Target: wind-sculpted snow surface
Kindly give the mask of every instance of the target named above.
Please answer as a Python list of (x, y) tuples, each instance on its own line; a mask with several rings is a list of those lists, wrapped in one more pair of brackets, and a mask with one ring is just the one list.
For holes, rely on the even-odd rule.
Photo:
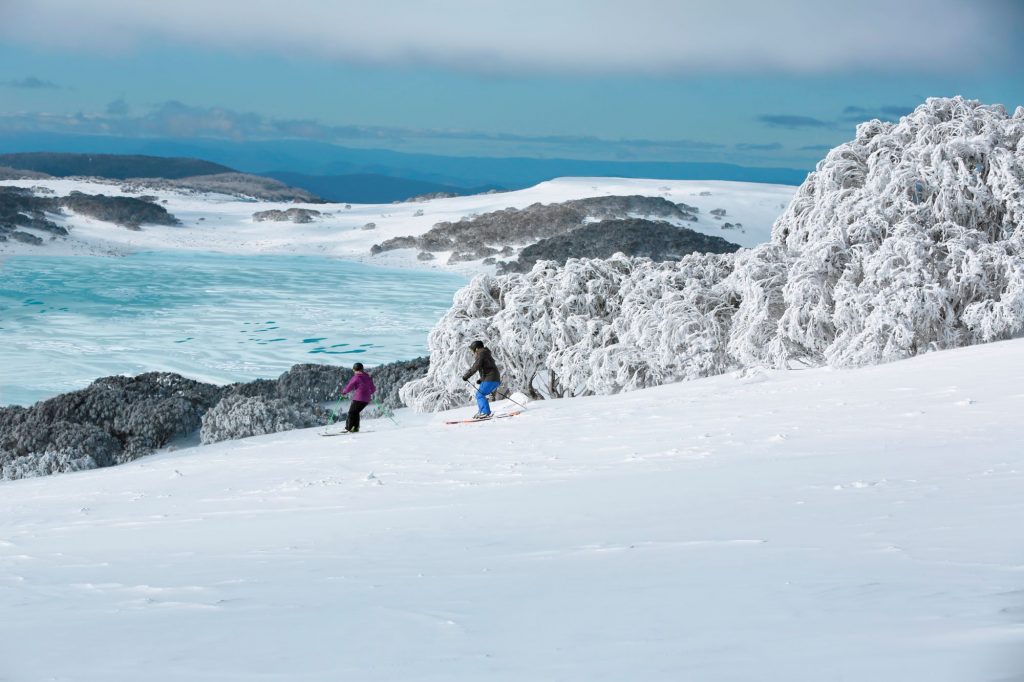
[(569, 260), (564, 266), (541, 261), (529, 273), (477, 278), (456, 295), (453, 306), (430, 335), (431, 361), (428, 376), (402, 388), (403, 401), (421, 410), (438, 410), (465, 403), (469, 392), (459, 376), (468, 361), (465, 348), (474, 337), (487, 341), (502, 368), (507, 386), (543, 396), (605, 394), (721, 373), (732, 369), (801, 364), (851, 366), (894, 360), (923, 352), (1007, 338), (1024, 330), (1024, 107), (1009, 117), (1003, 108), (959, 99), (933, 98), (896, 124), (872, 121), (859, 125), (855, 139), (832, 150), (809, 177), (773, 228), (771, 243), (727, 255), (694, 254), (672, 264), (617, 256), (607, 260)]

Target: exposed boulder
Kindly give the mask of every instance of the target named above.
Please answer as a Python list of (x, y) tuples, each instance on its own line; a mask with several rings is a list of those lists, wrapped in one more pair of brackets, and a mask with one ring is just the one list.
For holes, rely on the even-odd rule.
[(296, 224), (301, 224), (310, 223), (322, 216), (321, 212), (316, 210), (300, 208), (291, 208), (284, 210), (268, 210), (253, 213), (252, 218), (255, 222), (273, 221), (280, 222), (284, 222), (289, 221)]

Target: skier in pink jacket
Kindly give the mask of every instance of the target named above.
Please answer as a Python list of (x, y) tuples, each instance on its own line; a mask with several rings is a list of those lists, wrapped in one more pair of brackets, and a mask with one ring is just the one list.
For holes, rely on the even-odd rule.
[(376, 389), (371, 377), (364, 370), (363, 363), (354, 363), (353, 368), (354, 373), (341, 392), (342, 396), (354, 391), (349, 411), (347, 415), (345, 431), (352, 433), (357, 433), (359, 429), (361, 411), (369, 404)]

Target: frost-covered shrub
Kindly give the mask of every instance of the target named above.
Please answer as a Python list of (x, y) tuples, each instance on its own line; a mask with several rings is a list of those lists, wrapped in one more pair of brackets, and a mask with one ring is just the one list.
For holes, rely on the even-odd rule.
[(420, 410), (443, 410), (466, 402), (473, 389), (460, 378), (471, 361), (467, 346), (473, 339), (483, 339), (495, 355), (505, 386), (545, 398), (615, 392), (725, 371), (735, 365), (721, 343), (736, 307), (723, 283), (731, 271), (732, 255), (693, 254), (676, 263), (659, 263), (617, 255), (610, 259), (570, 259), (563, 267), (548, 261), (539, 262), (529, 273), (498, 276), (478, 276), (456, 295), (452, 307), (427, 338), (432, 357), (427, 376), (404, 386), (400, 392), (403, 402)]
[(42, 401), (30, 407), (0, 407), (0, 465), (3, 477), (7, 478), (109, 466), (133, 460), (165, 445), (173, 439), (193, 432), (199, 428), (201, 414), (219, 398), (222, 389), (168, 373), (150, 373), (132, 377), (106, 377), (85, 388)]
[(859, 125), (855, 139), (832, 150), (809, 176), (774, 227), (772, 242), (783, 249), (790, 270), (783, 290), (784, 310), (779, 317), (780, 340), (795, 357), (842, 366), (872, 363), (905, 357), (933, 348), (946, 348), (1002, 338), (1022, 330), (1021, 263), (1024, 252), (1024, 108), (1011, 117), (1000, 106), (984, 106), (971, 100), (932, 98), (895, 124), (875, 120)]
[(460, 377), (469, 360), (465, 349), (471, 339), (482, 338), (492, 349), (508, 386), (544, 396), (608, 393), (720, 373), (733, 368), (787, 365), (792, 362), (849, 366), (889, 361), (927, 351), (1006, 338), (1024, 331), (1024, 107), (1009, 117), (1002, 108), (954, 98), (931, 99), (895, 124), (875, 120), (859, 125), (855, 139), (832, 150), (809, 176), (773, 227), (771, 243), (728, 255), (694, 254), (676, 263), (654, 264), (645, 259), (569, 260), (564, 267), (542, 260), (529, 273), (477, 278), (456, 295), (453, 306), (430, 335), (431, 361), (429, 375), (402, 388), (402, 399), (419, 410), (443, 409), (467, 402), (470, 392)]
[(34, 453), (30, 455), (18, 458), (6, 459), (0, 453), (0, 480), (10, 480), (92, 469), (97, 467), (95, 460), (90, 455), (48, 450), (42, 453)]
[[(428, 368), (429, 360), (426, 356), (407, 361), (397, 361), (368, 369), (378, 390), (374, 398), (389, 409), (399, 408), (404, 406), (399, 395), (400, 388), (407, 383), (425, 375)], [(377, 413), (369, 411), (375, 406), (371, 405), (363, 414), (369, 417)]]
[(300, 406), (280, 398), (249, 397), (236, 394), (227, 396), (203, 415), (200, 439), (203, 444), (213, 443), (221, 441), (315, 426), (323, 422), (321, 414), (310, 407)]
[(62, 206), (76, 213), (92, 217), (99, 220), (114, 223), (132, 229), (138, 229), (141, 224), (176, 225), (180, 222), (162, 206), (132, 197), (97, 195), (89, 195), (76, 191), (71, 191), (68, 196), (59, 201)]
[(0, 479), (13, 479), (88, 469), (117, 463), (123, 450), (116, 438), (95, 426), (64, 421), (49, 423), (27, 408), (7, 408), (2, 416), (8, 416), (10, 410), (16, 410), (20, 418), (0, 418), (0, 430), (4, 431), (0, 445)]

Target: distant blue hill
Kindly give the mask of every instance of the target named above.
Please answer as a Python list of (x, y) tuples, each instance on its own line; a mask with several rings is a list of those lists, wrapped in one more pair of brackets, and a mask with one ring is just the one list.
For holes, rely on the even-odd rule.
[(93, 176), (114, 179), (158, 177), (168, 179), (178, 179), (196, 176), (236, 172), (231, 168), (199, 159), (187, 158), (100, 154), (71, 154), (60, 152), (33, 152), (26, 153), (0, 154), (0, 166), (45, 173), (57, 177), (80, 176)]
[[(361, 175), (421, 182), (453, 188), (464, 194), (482, 187), (522, 188), (559, 176), (604, 176), (642, 178), (745, 181), (798, 185), (805, 179), (808, 169), (748, 167), (722, 163), (656, 162), (628, 162), (561, 159), (468, 157), (404, 153), (378, 149), (358, 149), (305, 140), (256, 141), (241, 142), (212, 139), (131, 138), (40, 133), (2, 133), (0, 137), (0, 153), (58, 151), (184, 157), (203, 159), (254, 174), (296, 173), (307, 176)], [(388, 180), (380, 179), (378, 188), (367, 178), (361, 186), (364, 191), (385, 194), (395, 185)], [(361, 194), (344, 200), (356, 202), (370, 201)], [(323, 191), (302, 186), (323, 196)]]

